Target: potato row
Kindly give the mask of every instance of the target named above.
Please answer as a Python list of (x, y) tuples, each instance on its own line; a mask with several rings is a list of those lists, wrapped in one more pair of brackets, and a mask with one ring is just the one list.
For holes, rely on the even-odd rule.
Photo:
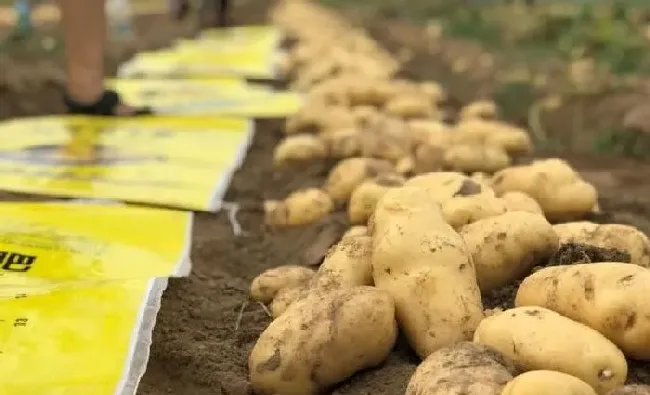
[[(513, 166), (510, 159), (532, 150), (526, 132), (494, 119), (494, 105), (467, 106), (455, 124), (443, 122), (441, 103), (444, 90), (392, 78), (399, 65), (362, 32), (348, 25), (331, 12), (306, 1), (281, 1), (274, 13), (274, 20), (297, 40), (287, 58), (287, 69), (297, 87), (313, 99), (305, 111), (287, 122), (288, 138), (276, 148), (276, 164), (338, 156), (340, 159), (323, 187), (297, 191), (281, 201), (266, 201), (267, 222), (274, 226), (299, 226), (317, 221), (345, 204), (352, 226), (331, 249), (317, 269), (299, 265), (273, 267), (252, 280), (250, 298), (269, 305), (273, 320), (260, 336), (249, 356), (249, 378), (257, 395), (319, 395), (362, 370), (382, 365), (401, 332), (422, 361), (406, 386), (406, 395), (600, 395), (650, 394), (646, 386), (626, 386), (629, 359), (650, 361), (650, 305), (645, 302), (645, 291), (650, 289), (650, 239), (632, 225), (596, 224), (583, 219), (598, 208), (598, 192), (562, 159), (538, 160)], [(443, 125), (427, 137), (449, 133), (438, 168), (418, 168), (415, 121)], [(509, 159), (505, 166), (479, 167), (486, 159), (475, 159), (475, 168), (458, 168), (445, 158), (449, 150), (463, 147), (501, 149)], [(500, 310), (483, 308), (482, 296), (514, 284), (518, 286), (513, 309)], [(619, 252), (620, 262), (592, 260), (589, 256), (558, 259), (565, 245)], [(349, 155), (334, 154), (331, 135), (353, 129), (362, 139), (360, 151), (350, 148)], [(394, 111), (398, 106), (388, 104), (399, 98), (405, 103), (426, 103), (426, 111)], [(381, 129), (389, 124), (397, 136), (408, 137), (402, 151)], [(465, 133), (484, 135), (470, 144), (458, 143)], [(331, 115), (340, 110), (352, 115), (352, 125)], [(309, 106), (325, 110), (306, 122)], [(359, 112), (374, 111), (372, 117), (358, 117)]]

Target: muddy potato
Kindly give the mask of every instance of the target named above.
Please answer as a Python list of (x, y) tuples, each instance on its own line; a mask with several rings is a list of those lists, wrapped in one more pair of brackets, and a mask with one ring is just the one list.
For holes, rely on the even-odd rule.
[(598, 394), (604, 394), (624, 384), (627, 374), (627, 364), (623, 354), (614, 344), (597, 331), (550, 310), (540, 307), (517, 307), (486, 318), (480, 323), (474, 335), (474, 342), (493, 348), (513, 360), (516, 366), (524, 371), (533, 370), (553, 370), (572, 375), (584, 381), (593, 387)]
[(447, 148), (444, 153), (444, 161), (445, 167), (451, 170), (468, 173), (477, 172), (482, 172), (493, 173), (509, 166), (511, 161), (505, 150), (498, 146), (471, 144), (461, 144), (457, 145), (453, 145)]
[(549, 222), (542, 215), (518, 211), (506, 213), (477, 221), (464, 227), (460, 232), (472, 257), (476, 270), (479, 287), (484, 293), (507, 285), (523, 277), (535, 266), (548, 260), (559, 248), (559, 239)]
[(483, 186), (461, 173), (453, 172), (434, 172), (418, 175), (408, 180), (404, 186), (423, 188), (429, 193), (431, 200), (437, 203), (442, 203), (455, 197), (464, 196), (473, 196), (483, 194), (494, 196), (494, 192), (489, 188)]
[(521, 211), (543, 215), (544, 214), (542, 209), (535, 199), (522, 192), (512, 191), (514, 192), (507, 192), (501, 195), (501, 199), (505, 202), (506, 207), (508, 211)]
[(519, 287), (515, 302), (517, 306), (540, 306), (554, 311), (597, 330), (614, 343), (630, 358), (650, 361), (650, 307), (646, 302), (648, 290), (650, 290), (650, 271), (639, 266), (622, 263), (591, 263), (549, 267), (540, 270), (526, 278)]
[(506, 206), (503, 200), (487, 194), (477, 194), (479, 195), (463, 196), (454, 197), (442, 203), (442, 208), (443, 214), (447, 222), (456, 230), (460, 229), (464, 226), (483, 219), (500, 215), (506, 213)]
[(373, 241), (372, 264), (375, 286), (388, 292), (395, 301), (397, 318), (408, 340), (416, 352), (423, 358), (441, 348), (457, 342), (470, 339), (476, 326), (483, 316), (481, 299), (472, 262), (463, 240), (444, 219), (439, 206), (432, 201), (426, 189), (414, 187), (392, 188), (381, 198), (369, 223), (369, 227)]
[(275, 166), (280, 166), (293, 161), (305, 161), (325, 158), (328, 154), (327, 148), (323, 140), (316, 136), (310, 135), (297, 135), (293, 136), (289, 136), (282, 140), (279, 145), (275, 147), (273, 160)]
[(364, 182), (355, 189), (351, 196), (348, 206), (348, 218), (351, 224), (366, 224), (373, 212), (379, 200), (389, 189), (398, 187), (404, 185), (405, 179), (398, 175), (383, 175)]
[(306, 282), (314, 275), (315, 271), (305, 266), (291, 265), (284, 265), (267, 270), (255, 278), (252, 283), (250, 289), (250, 295), (253, 300), (259, 301), (265, 304), (271, 302), (278, 292), (288, 287), (293, 287)]
[(272, 200), (264, 202), (265, 217), (268, 225), (275, 226), (287, 226), (304, 225), (316, 222), (334, 210), (334, 205), (331, 199), (327, 193), (317, 188), (310, 188), (291, 193), (287, 198), (282, 201), (274, 201)]
[(561, 243), (577, 243), (591, 245), (603, 248), (611, 248), (626, 251), (630, 254), (631, 259), (631, 263), (650, 269), (650, 241), (646, 235), (638, 229), (630, 225), (614, 224), (598, 224), (586, 221), (580, 221), (571, 223), (559, 224), (554, 226), (556, 232), (560, 238)]
[(500, 171), (494, 175), (492, 184), (495, 191), (498, 195), (516, 191), (525, 193), (537, 201), (550, 221), (565, 221), (580, 218), (591, 212), (597, 201), (597, 191), (593, 186), (582, 179), (565, 161), (558, 159), (538, 160), (529, 165), (514, 166)]
[(388, 355), (396, 341), (397, 328), (393, 301), (387, 293), (371, 287), (357, 287), (351, 289), (339, 290), (328, 293), (315, 293), (289, 307), (283, 314), (273, 321), (261, 335), (250, 353), (248, 364), (251, 383), (256, 394), (265, 395), (315, 395), (351, 376), (358, 371), (379, 365)]
[(347, 202), (350, 198), (355, 188), (359, 186), (363, 181), (380, 175), (386, 173), (391, 173), (395, 170), (390, 162), (383, 160), (371, 158), (362, 158), (348, 158), (338, 163), (330, 172), (324, 188), (334, 201), (338, 203)]
[(503, 388), (516, 372), (513, 364), (500, 354), (487, 347), (467, 342), (461, 342), (455, 345), (443, 348), (431, 354), (420, 364), (411, 378), (404, 395), (500, 395)]
[(576, 377), (560, 372), (548, 370), (534, 370), (521, 374), (507, 384), (501, 395), (597, 395), (594, 389), (588, 384)]
[(632, 384), (634, 385), (627, 385), (619, 388), (607, 394), (608, 395), (650, 395), (650, 386), (646, 385)]

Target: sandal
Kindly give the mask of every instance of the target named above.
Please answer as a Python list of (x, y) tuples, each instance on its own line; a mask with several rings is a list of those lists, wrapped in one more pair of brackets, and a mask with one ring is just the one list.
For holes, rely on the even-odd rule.
[[(68, 94), (64, 94), (64, 102), (67, 108), (69, 114), (78, 115), (105, 116), (118, 116), (115, 112), (116, 108), (122, 103), (119, 94), (111, 90), (106, 90), (99, 100), (97, 102), (90, 104), (79, 103), (70, 98)], [(122, 115), (125, 116), (135, 116), (150, 115), (154, 113), (150, 107), (140, 107), (134, 109), (133, 113)]]

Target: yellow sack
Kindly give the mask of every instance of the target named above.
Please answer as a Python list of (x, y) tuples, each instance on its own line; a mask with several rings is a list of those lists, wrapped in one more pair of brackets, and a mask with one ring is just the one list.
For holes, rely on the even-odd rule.
[(156, 277), (187, 276), (191, 268), (190, 257), (192, 222), (192, 213), (177, 211), (119, 205), (52, 203), (23, 203), (5, 202), (0, 205), (0, 297), (8, 286), (34, 290), (58, 288), (83, 282), (89, 283), (120, 279), (138, 279)]
[(152, 332), (162, 293), (166, 287), (167, 279), (141, 279), (137, 280), (107, 282), (93, 286), (70, 287), (42, 294), (32, 294), (17, 290), (10, 298), (0, 299), (0, 365), (2, 372), (0, 383), (0, 395), (133, 395), (145, 370), (148, 358)]
[(253, 125), (250, 120), (239, 118), (154, 116), (129, 118), (52, 116), (11, 120), (0, 123), (0, 189), (28, 193), (57, 196), (105, 199), (173, 206), (192, 210), (207, 211), (217, 210), (233, 173), (242, 162), (252, 138)]
[(140, 79), (117, 79), (107, 81), (110, 87), (120, 93), (127, 102), (137, 106), (152, 106), (157, 114), (190, 115), (217, 115), (240, 116), (263, 118), (285, 117), (296, 113), (303, 104), (303, 96), (293, 92), (279, 92), (257, 85), (230, 86), (221, 80), (203, 79), (156, 80)]

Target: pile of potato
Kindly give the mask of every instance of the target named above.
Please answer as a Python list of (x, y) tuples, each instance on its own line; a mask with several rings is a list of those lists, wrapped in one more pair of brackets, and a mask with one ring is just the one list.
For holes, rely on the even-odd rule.
[[(650, 239), (635, 227), (615, 224), (599, 225), (582, 219), (597, 208), (597, 190), (561, 159), (535, 160), (528, 164), (510, 165), (513, 157), (533, 150), (526, 131), (495, 120), (496, 105), (480, 101), (464, 108), (455, 124), (444, 123), (439, 105), (445, 93), (437, 84), (419, 84), (393, 78), (397, 64), (368, 37), (313, 3), (286, 0), (275, 9), (274, 20), (298, 40), (288, 59), (287, 70), (311, 100), (301, 113), (287, 121), (287, 138), (276, 148), (276, 164), (334, 156), (340, 158), (323, 187), (297, 191), (282, 201), (266, 201), (267, 220), (274, 226), (308, 225), (346, 203), (352, 226), (330, 250), (317, 271), (306, 266), (278, 266), (259, 275), (251, 284), (250, 298), (269, 305), (274, 320), (260, 336), (249, 357), (250, 380), (257, 395), (309, 395), (321, 393), (359, 371), (380, 365), (388, 356), (400, 331), (422, 360), (407, 386), (406, 395), (601, 395), (650, 394), (650, 388), (624, 385), (627, 377), (627, 359), (650, 360), (650, 307), (642, 301), (650, 285)], [(575, 262), (545, 267), (567, 243), (624, 251), (630, 262)], [(481, 296), (511, 284), (519, 284), (514, 308), (503, 311), (484, 309)]]

